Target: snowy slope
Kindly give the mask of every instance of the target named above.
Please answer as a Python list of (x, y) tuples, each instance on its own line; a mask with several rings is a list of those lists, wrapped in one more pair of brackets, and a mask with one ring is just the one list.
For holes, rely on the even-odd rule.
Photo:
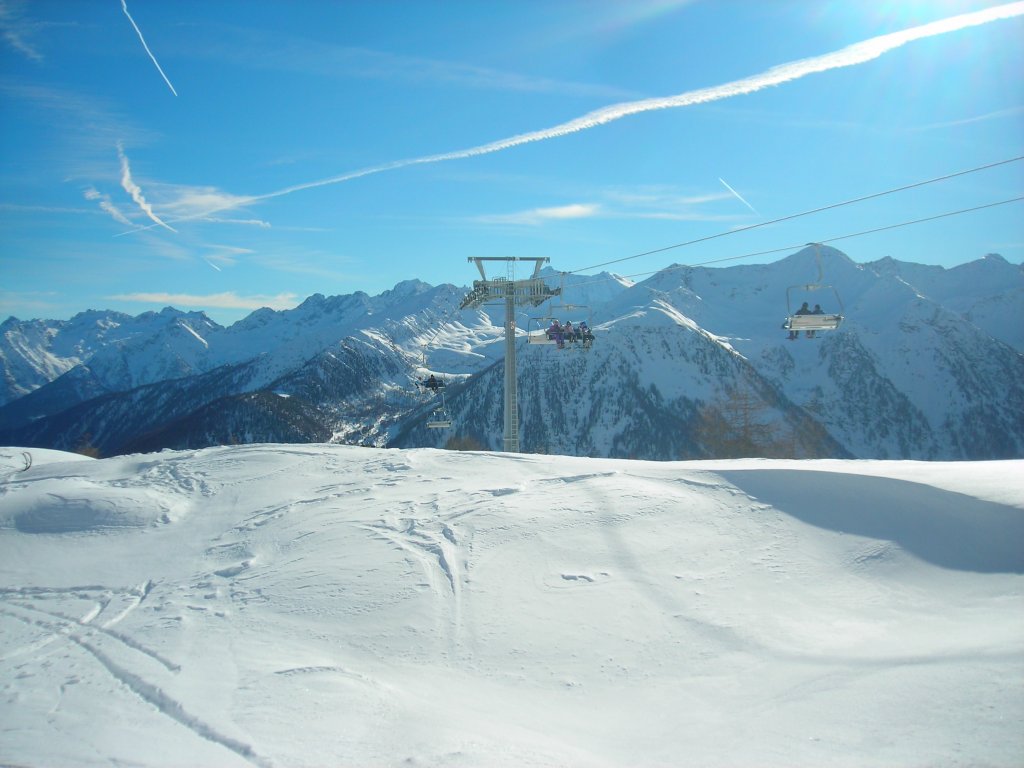
[(1024, 462), (949, 463), (744, 461), (675, 463), (309, 445), (231, 447), (90, 461), (39, 451), (33, 468), (19, 474), (20, 449), (0, 449), (0, 630), (0, 691), (5, 723), (0, 749), (6, 764), (61, 766), (401, 766), (779, 766), (1020, 765), (1024, 757)]

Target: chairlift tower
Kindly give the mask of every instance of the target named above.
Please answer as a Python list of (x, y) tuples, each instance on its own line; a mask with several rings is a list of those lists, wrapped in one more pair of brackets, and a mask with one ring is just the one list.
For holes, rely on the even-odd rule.
[[(504, 426), (503, 447), (504, 452), (519, 452), (518, 412), (516, 367), (515, 308), (521, 305), (537, 306), (560, 293), (560, 289), (550, 289), (540, 276), (541, 265), (550, 261), (548, 257), (469, 257), (468, 261), (476, 263), (482, 279), (474, 281), (472, 289), (462, 301), (460, 309), (475, 308), (485, 304), (505, 304)], [(506, 277), (487, 278), (483, 262), (506, 262)], [(529, 279), (515, 280), (515, 262), (534, 262), (534, 271)]]

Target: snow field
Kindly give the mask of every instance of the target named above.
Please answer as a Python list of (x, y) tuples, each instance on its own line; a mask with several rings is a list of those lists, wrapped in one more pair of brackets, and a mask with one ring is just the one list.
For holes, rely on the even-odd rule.
[(0, 699), (5, 725), (0, 741), (1, 762), (30, 765), (371, 766), (410, 765), (584, 766), (1013, 765), (1024, 759), (1024, 597), (1024, 462), (947, 463), (827, 461), (655, 462), (314, 445), (230, 447), (83, 461), (48, 451), (19, 473), (21, 448), (0, 449)]

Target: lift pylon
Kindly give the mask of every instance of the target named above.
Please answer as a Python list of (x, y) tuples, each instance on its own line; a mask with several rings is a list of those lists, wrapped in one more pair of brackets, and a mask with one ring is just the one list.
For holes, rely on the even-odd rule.
[[(459, 309), (474, 308), (486, 304), (505, 304), (505, 317), (504, 422), (503, 451), (508, 452), (519, 452), (517, 387), (516, 372), (515, 308), (519, 305), (537, 306), (560, 293), (560, 289), (550, 289), (540, 276), (541, 265), (550, 261), (548, 257), (469, 257), (468, 261), (475, 263), (481, 275), (482, 280), (475, 280), (471, 291), (462, 301)], [(506, 277), (487, 278), (484, 262), (506, 262)], [(534, 262), (534, 269), (530, 278), (515, 280), (515, 262)]]

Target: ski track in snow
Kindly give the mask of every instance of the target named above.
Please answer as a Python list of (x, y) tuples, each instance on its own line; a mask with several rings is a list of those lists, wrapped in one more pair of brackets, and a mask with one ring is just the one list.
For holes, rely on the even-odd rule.
[(120, 665), (110, 657), (86, 640), (73, 635), (68, 635), (70, 640), (86, 651), (102, 665), (114, 678), (127, 687), (139, 697), (162, 713), (184, 726), (199, 737), (229, 749), (260, 768), (271, 768), (272, 763), (256, 753), (252, 746), (218, 732), (214, 727), (188, 712), (181, 703), (170, 696), (158, 686)]
[[(6, 660), (25, 654), (27, 650), (35, 650), (61, 638), (72, 638), (79, 635), (86, 636), (100, 635), (116, 641), (123, 646), (146, 656), (155, 661), (169, 671), (175, 673), (181, 670), (180, 666), (126, 634), (101, 626), (90, 623), (93, 617), (88, 614), (83, 620), (77, 620), (54, 611), (45, 610), (32, 603), (9, 602), (7, 607), (0, 607), (0, 612), (10, 617), (49, 632), (48, 636), (27, 647), (13, 649), (0, 656), (0, 660)], [(10, 608), (15, 608), (30, 614), (26, 616)]]
[(417, 505), (413, 504), (413, 516), (398, 516), (387, 520), (361, 525), (364, 529), (400, 548), (422, 569), (437, 604), (439, 626), (449, 626), (448, 652), (454, 660), (463, 641), (463, 588), (468, 579), (468, 543), (454, 527), (438, 517), (436, 507), (426, 514), (415, 515)]
[[(200, 718), (188, 712), (184, 704), (172, 697), (153, 679), (166, 674), (178, 675), (183, 668), (128, 635), (109, 628), (112, 624), (119, 622), (152, 591), (153, 584), (149, 580), (141, 586), (120, 592), (137, 599), (105, 625), (97, 625), (95, 621), (119, 591), (103, 587), (99, 601), (80, 620), (40, 607), (35, 601), (72, 596), (81, 599), (90, 597), (95, 588), (37, 589), (7, 589), (0, 592), (4, 605), (0, 605), (0, 614), (44, 632), (38, 641), (9, 650), (0, 656), (0, 662), (24, 657), (26, 666), (36, 664), (35, 654), (54, 642), (66, 641), (83, 650), (112, 677), (148, 705), (187, 728), (198, 737), (227, 748), (260, 768), (271, 768), (272, 763), (257, 753), (252, 746), (223, 734)], [(160, 669), (155, 668), (148, 662), (156, 662)], [(16, 672), (23, 665), (15, 665)]]

